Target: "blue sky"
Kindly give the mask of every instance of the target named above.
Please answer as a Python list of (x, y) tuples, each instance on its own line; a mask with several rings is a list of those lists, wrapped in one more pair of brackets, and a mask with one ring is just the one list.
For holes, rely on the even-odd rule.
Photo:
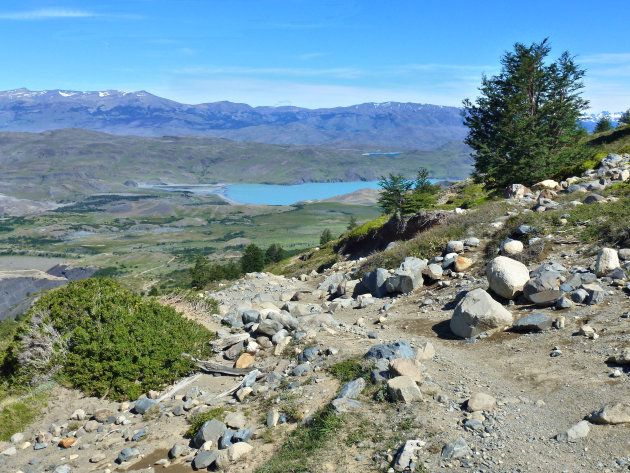
[(528, 43), (550, 37), (554, 57), (565, 49), (577, 56), (577, 61), (588, 70), (584, 95), (596, 110), (620, 111), (630, 107), (630, 0), (610, 0), (601, 5), (591, 0), (466, 1), (276, 0), (110, 0), (90, 1), (5, 0), (0, 3), (0, 36), (1, 90), (17, 88), (91, 90), (143, 90), (188, 104), (226, 100), (257, 105), (339, 106), (365, 102), (403, 101), (453, 105), (475, 95), (482, 73), (497, 73), (499, 57), (516, 42)]

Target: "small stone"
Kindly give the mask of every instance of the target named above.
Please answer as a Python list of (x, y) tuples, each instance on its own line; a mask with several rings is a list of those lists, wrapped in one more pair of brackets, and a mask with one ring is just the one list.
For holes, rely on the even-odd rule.
[(77, 438), (64, 438), (59, 442), (59, 446), (66, 449), (72, 447), (73, 445), (77, 440)]
[(596, 266), (596, 275), (599, 277), (604, 276), (616, 269), (620, 267), (620, 265), (617, 250), (610, 248), (602, 248), (599, 252), (597, 257)]
[(447, 443), (443, 448), (441, 453), (441, 457), (446, 460), (451, 460), (468, 457), (467, 456), (472, 456), (472, 452), (463, 438), (459, 437), (455, 440)]
[(336, 413), (343, 413), (355, 411), (359, 410), (362, 406), (360, 402), (356, 400), (352, 399), (344, 398), (337, 398), (332, 401), (331, 404)]
[(251, 354), (247, 353), (242, 353), (238, 358), (235, 364), (235, 368), (240, 369), (246, 368), (253, 364), (255, 360), (253, 356)]
[(14, 433), (10, 438), (11, 443), (16, 444), (20, 443), (24, 441), (24, 434), (22, 433)]
[(399, 376), (387, 381), (388, 391), (392, 399), (409, 403), (422, 400), (422, 393), (413, 379), (407, 376)]
[(342, 388), (338, 396), (340, 398), (354, 399), (362, 392), (366, 385), (365, 379), (361, 378), (358, 378), (345, 384)]
[(496, 399), (493, 397), (487, 394), (479, 392), (475, 392), (469, 398), (467, 406), (467, 410), (471, 412), (478, 411), (490, 411), (494, 409), (496, 405)]
[(394, 461), (393, 468), (396, 471), (401, 472), (410, 469), (411, 462), (417, 461), (420, 455), (420, 451), (425, 444), (425, 442), (418, 439), (407, 440), (398, 453)]
[(547, 317), (541, 313), (535, 313), (528, 316), (522, 318), (516, 321), (513, 325), (512, 330), (518, 332), (537, 332), (546, 330), (551, 328), (552, 323), (551, 319)]
[(134, 447), (132, 448), (127, 448), (122, 450), (119, 454), (117, 460), (118, 463), (122, 463), (138, 457), (140, 456), (140, 453), (138, 448)]
[(590, 427), (588, 421), (582, 420), (570, 428), (566, 431), (558, 434), (555, 438), (559, 441), (568, 442), (574, 442), (578, 440), (587, 436), (590, 431)]
[(266, 424), (268, 428), (272, 428), (276, 426), (278, 424), (280, 416), (280, 412), (276, 409), (274, 408), (269, 411), (266, 417)]
[(134, 404), (134, 411), (138, 414), (144, 414), (150, 409), (158, 403), (154, 400), (153, 400), (146, 398), (142, 398), (137, 400)]
[(82, 409), (77, 409), (70, 415), (70, 419), (73, 420), (79, 420), (79, 421), (87, 419), (86, 418), (86, 414), (84, 410)]
[(244, 414), (240, 412), (232, 412), (227, 414), (225, 418), (225, 424), (230, 427), (237, 429), (241, 429), (246, 426), (247, 420)]
[(2, 450), (1, 455), (8, 456), (12, 456), (16, 454), (17, 452), (17, 450), (15, 446), (10, 446), (12, 447), (9, 447), (3, 451)]
[(468, 269), (472, 266), (473, 262), (473, 260), (469, 258), (460, 255), (456, 259), (454, 263), (453, 269), (457, 272), (462, 272)]
[(433, 359), (435, 355), (435, 348), (431, 342), (427, 342), (419, 347), (416, 352), (416, 360), (424, 361)]
[(198, 470), (205, 469), (209, 468), (217, 459), (219, 455), (219, 452), (215, 450), (208, 451), (202, 451), (197, 454), (194, 458), (192, 462), (192, 466), (194, 470)]
[(89, 459), (90, 464), (91, 463), (98, 463), (106, 459), (107, 458), (105, 454), (99, 453), (94, 455)]
[(422, 363), (416, 359), (407, 359), (401, 358), (390, 361), (390, 370), (397, 376), (406, 376), (421, 384), (425, 379)]

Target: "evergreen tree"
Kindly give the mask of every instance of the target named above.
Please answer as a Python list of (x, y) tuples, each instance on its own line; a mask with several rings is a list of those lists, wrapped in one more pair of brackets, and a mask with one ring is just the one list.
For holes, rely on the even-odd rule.
[(414, 189), (410, 192), (403, 205), (403, 214), (414, 214), (426, 209), (433, 207), (436, 203), (435, 195), (439, 190), (439, 186), (431, 184), (429, 178), (429, 171), (425, 168), (421, 168), (418, 172), (414, 185)]
[(358, 223), (356, 217), (351, 215), (347, 228), (348, 231), (352, 230), (357, 227)]
[(283, 259), (284, 255), (284, 251), (279, 244), (273, 244), (268, 247), (265, 253), (265, 259), (266, 263), (277, 262)]
[(389, 174), (389, 177), (381, 177), (378, 183), (382, 190), (377, 203), (382, 210), (384, 214), (393, 214), (394, 219), (401, 219), (405, 212), (405, 204), (408, 198), (408, 194), (414, 183), (414, 181), (407, 179), (402, 174)]
[(630, 125), (630, 109), (628, 109), (622, 114), (618, 122), (618, 125)]
[(333, 240), (333, 236), (331, 230), (329, 229), (325, 229), (322, 233), (320, 237), (320, 245), (323, 245)]
[(464, 142), (472, 148), (475, 161), (475, 177), (489, 188), (501, 188), (516, 182), (529, 185), (548, 177), (563, 166), (566, 159), (559, 152), (576, 141), (581, 134), (579, 119), (589, 102), (581, 98), (582, 80), (585, 72), (577, 66), (568, 52), (564, 52), (557, 60), (549, 63), (546, 59), (551, 49), (546, 38), (540, 43), (534, 43), (529, 46), (519, 43), (514, 44), (514, 52), (507, 52), (501, 59), (502, 70), (497, 76), (489, 77), (483, 76), (479, 96), (474, 103), (467, 99), (464, 102), (464, 124), (470, 129)]
[(606, 117), (602, 117), (597, 123), (593, 131), (593, 133), (599, 133), (612, 130), (613, 128), (612, 122)]
[(245, 273), (258, 272), (262, 270), (265, 266), (264, 255), (263, 251), (259, 247), (253, 243), (250, 243), (245, 249), (240, 261), (242, 270)]
[(191, 287), (200, 289), (204, 287), (209, 283), (210, 279), (210, 269), (209, 264), (206, 258), (199, 256), (196, 261), (194, 266), (189, 269), (191, 280)]

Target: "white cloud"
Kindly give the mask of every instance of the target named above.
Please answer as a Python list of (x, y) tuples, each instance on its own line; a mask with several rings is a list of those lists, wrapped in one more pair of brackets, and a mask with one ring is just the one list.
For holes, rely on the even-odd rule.
[(82, 10), (58, 8), (51, 8), (47, 9), (40, 9), (25, 11), (0, 13), (0, 19), (9, 20), (43, 20), (50, 19), (73, 18), (88, 18), (98, 16), (94, 13)]

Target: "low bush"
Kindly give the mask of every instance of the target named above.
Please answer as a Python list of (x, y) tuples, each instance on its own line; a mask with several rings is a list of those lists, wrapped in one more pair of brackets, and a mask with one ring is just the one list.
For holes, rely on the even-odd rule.
[(215, 335), (203, 327), (184, 318), (172, 308), (164, 306), (152, 300), (146, 300), (112, 280), (91, 278), (81, 281), (75, 281), (42, 297), (36, 304), (15, 336), (3, 364), (3, 372), (17, 383), (36, 383), (54, 375), (62, 382), (91, 395), (117, 400), (132, 399), (151, 389), (159, 389), (189, 373), (194, 366), (191, 360), (182, 356), (184, 352), (197, 357), (209, 356), (211, 351), (207, 342)]

